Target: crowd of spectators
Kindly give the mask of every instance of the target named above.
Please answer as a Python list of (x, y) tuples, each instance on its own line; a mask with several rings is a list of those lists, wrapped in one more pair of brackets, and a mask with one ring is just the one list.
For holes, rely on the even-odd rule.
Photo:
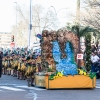
[(91, 56), (91, 70), (92, 72), (96, 72), (96, 77), (97, 79), (100, 78), (100, 46), (92, 45), (91, 50), (92, 51)]

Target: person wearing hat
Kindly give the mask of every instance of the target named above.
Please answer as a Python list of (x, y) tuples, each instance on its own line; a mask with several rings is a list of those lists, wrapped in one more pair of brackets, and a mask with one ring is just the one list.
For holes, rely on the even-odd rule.
[(3, 55), (2, 48), (0, 48), (0, 79), (2, 75), (2, 61)]

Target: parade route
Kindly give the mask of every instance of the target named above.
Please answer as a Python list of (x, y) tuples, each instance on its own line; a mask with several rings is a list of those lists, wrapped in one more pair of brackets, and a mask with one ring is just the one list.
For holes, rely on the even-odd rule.
[(0, 91), (5, 90), (16, 91), (20, 91), (33, 90), (46, 90), (46, 89), (34, 87), (28, 87), (27, 82), (26, 80), (20, 80), (16, 78), (18, 77), (16, 77), (5, 75), (4, 74), (0, 80)]
[[(37, 91), (47, 90), (44, 88), (34, 87), (30, 86), (32, 87), (28, 87), (27, 80), (20, 80), (16, 78), (18, 77), (15, 77), (7, 75), (3, 75), (1, 79), (0, 80), (0, 91), (5, 90), (16, 91), (20, 91), (33, 90), (39, 90)], [(100, 89), (100, 79), (97, 79), (96, 82), (96, 89)]]
[[(27, 82), (26, 80), (20, 80), (16, 78), (18, 77), (14, 77), (9, 75), (3, 75), (1, 79), (0, 80), (0, 98), (1, 96), (0, 100), (84, 100), (85, 97), (85, 100), (90, 100), (88, 99), (95, 100), (94, 98), (96, 98), (96, 100), (99, 100), (100, 98), (99, 99), (98, 95), (100, 91), (100, 79), (97, 79), (96, 82), (96, 88), (92, 89), (60, 89), (52, 90), (48, 90), (44, 88), (34, 87), (28, 87)], [(86, 96), (88, 95), (92, 95), (90, 97)]]

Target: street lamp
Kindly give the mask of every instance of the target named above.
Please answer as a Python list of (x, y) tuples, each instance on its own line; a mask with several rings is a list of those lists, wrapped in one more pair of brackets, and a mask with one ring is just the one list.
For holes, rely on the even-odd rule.
[(28, 47), (30, 47), (30, 40), (31, 36), (32, 24), (32, 13), (31, 15), (32, 9), (32, 0), (30, 0), (30, 19), (29, 30), (28, 43)]
[(59, 12), (64, 9), (69, 9), (67, 8), (62, 8), (57, 11), (56, 10), (54, 6), (50, 6), (48, 9), (52, 7), (54, 10), (57, 17), (58, 12)]
[[(54, 6), (51, 6), (47, 9), (53, 8), (54, 12), (56, 16), (56, 18), (59, 22), (60, 20), (60, 16), (58, 16), (58, 14), (60, 11), (68, 9), (69, 8), (62, 8), (58, 10), (56, 10)], [(61, 24), (58, 24), (58, 26), (59, 28)], [(56, 29), (57, 29), (57, 28), (56, 27)]]

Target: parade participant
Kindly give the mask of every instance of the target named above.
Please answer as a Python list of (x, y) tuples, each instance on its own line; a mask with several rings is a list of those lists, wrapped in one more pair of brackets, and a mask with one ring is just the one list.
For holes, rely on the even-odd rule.
[(36, 71), (36, 64), (35, 59), (34, 59), (32, 54), (29, 54), (26, 60), (27, 60), (26, 67), (27, 65), (27, 69), (26, 74), (28, 81), (27, 79), (28, 83), (29, 87), (30, 85), (33, 86), (34, 86), (34, 80), (35, 76), (34, 75)]
[(26, 69), (26, 60), (24, 52), (21, 54), (21, 58), (20, 61), (21, 59), (20, 66), (20, 79), (24, 79), (25, 80), (26, 79), (25, 75)]
[(0, 79), (2, 75), (2, 63), (3, 53), (1, 47), (0, 50)]
[(100, 58), (97, 56), (95, 52), (93, 54), (92, 52), (91, 59), (92, 66), (91, 70), (92, 72), (96, 72), (96, 67), (98, 66), (98, 62)]
[(18, 63), (18, 59), (16, 53), (14, 52), (13, 56), (12, 67), (13, 71), (12, 75), (13, 77), (17, 77), (17, 73)]

